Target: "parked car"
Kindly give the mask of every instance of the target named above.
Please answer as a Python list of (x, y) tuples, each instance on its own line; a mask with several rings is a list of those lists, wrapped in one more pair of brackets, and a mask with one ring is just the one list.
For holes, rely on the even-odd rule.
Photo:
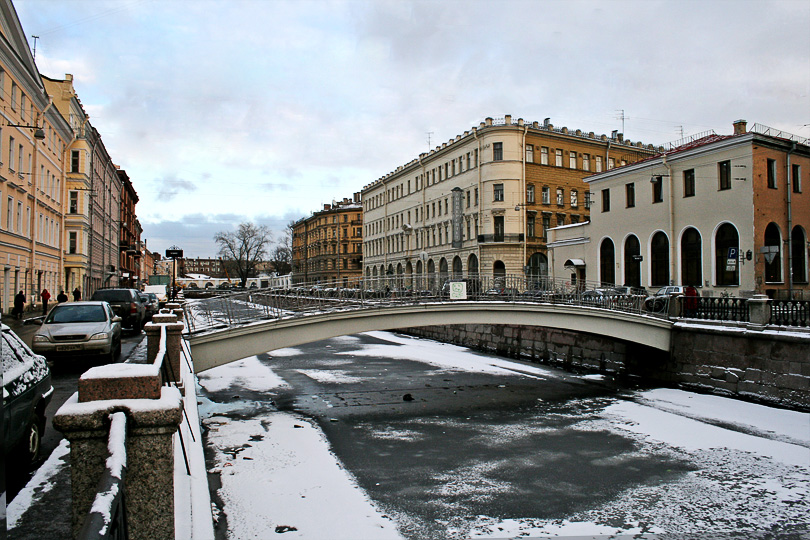
[(100, 356), (105, 362), (114, 363), (121, 353), (121, 318), (114, 314), (109, 303), (102, 301), (59, 303), (49, 312), (42, 325), (33, 336), (32, 347), (36, 353), (44, 355), (49, 358), (72, 356)]
[(670, 295), (673, 294), (685, 294), (685, 286), (665, 286), (656, 291), (653, 295), (646, 298), (644, 304), (646, 310), (656, 312), (660, 312), (664, 310), (668, 304)]
[(625, 286), (617, 286), (613, 287), (614, 291), (621, 295), (643, 295), (647, 296), (647, 291), (642, 287), (635, 287), (629, 286), (623, 285)]
[[(146, 285), (143, 292), (147, 294), (155, 294), (159, 303), (159, 307), (163, 307), (168, 300), (168, 290), (167, 285)], [(189, 286), (194, 288), (198, 287), (193, 282)]]
[[(36, 462), (39, 457), (42, 437), (45, 427), (45, 410), (52, 397), (54, 389), (51, 383), (51, 375), (45, 358), (31, 351), (7, 325), (0, 325), (1, 340), (0, 345), (0, 355), (3, 367), (3, 397), (4, 455), (20, 453), (28, 462)], [(12, 461), (4, 457), (6, 466), (14, 466)]]
[(121, 324), (123, 328), (130, 328), (135, 334), (140, 332), (146, 320), (146, 311), (144, 306), (136, 289), (122, 288), (111, 288), (107, 289), (99, 289), (92, 295), (91, 300), (108, 302), (112, 308), (113, 312), (121, 318)]
[(159, 309), (159, 304), (157, 300), (157, 296), (153, 294), (151, 297), (148, 293), (139, 292), (139, 296), (141, 301), (144, 305), (145, 311), (145, 321), (149, 321), (154, 314), (158, 313)]

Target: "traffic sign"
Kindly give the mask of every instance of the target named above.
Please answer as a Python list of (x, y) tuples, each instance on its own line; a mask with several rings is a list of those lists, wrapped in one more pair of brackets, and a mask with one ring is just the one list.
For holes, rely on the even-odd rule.
[(166, 258), (183, 258), (183, 250), (181, 249), (166, 249), (165, 254)]

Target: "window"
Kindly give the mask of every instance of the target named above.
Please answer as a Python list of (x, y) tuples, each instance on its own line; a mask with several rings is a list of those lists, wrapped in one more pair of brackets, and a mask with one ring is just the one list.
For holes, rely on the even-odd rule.
[(565, 225), (565, 215), (563, 214), (557, 214), (557, 221), (556, 225), (559, 226), (557, 227)]
[(471, 154), (468, 152), (466, 155), (466, 167), (468, 171), (471, 167)]
[(652, 203), (659, 203), (663, 201), (663, 177), (659, 175), (653, 178), (652, 186)]
[(580, 223), (579, 222), (579, 215), (573, 214), (570, 216), (570, 220), (572, 224)]
[(549, 163), (549, 151), (548, 147), (542, 147), (541, 150), (541, 164), (544, 165), (548, 165)]
[(590, 171), (590, 156), (587, 154), (583, 154), (582, 158), (583, 162), (582, 168), (586, 171)]
[(651, 280), (650, 285), (659, 287), (669, 285), (670, 276), (669, 273), (669, 240), (665, 233), (658, 231), (653, 237), (651, 241), (650, 251), (651, 257)]
[(777, 180), (776, 161), (773, 159), (767, 159), (767, 182), (768, 188), (773, 189), (777, 189)]
[(681, 240), (681, 269), (682, 285), (702, 286), (702, 254), (701, 238), (699, 233), (695, 228), (689, 227), (683, 234)]
[(556, 197), (557, 205), (559, 206), (563, 206), (564, 204), (564, 189), (562, 188), (557, 188), (556, 193)]
[(9, 196), (7, 204), (7, 211), (6, 226), (7, 230), (12, 231), (13, 229), (13, 205), (14, 201), (13, 197)]
[(695, 173), (694, 169), (690, 169), (683, 172), (683, 182), (684, 186), (683, 197), (690, 197), (695, 196)]
[(528, 144), (530, 145), (526, 145), (526, 154), (525, 158), (526, 162), (531, 163), (533, 163), (534, 159), (533, 152), (534, 148), (533, 145)]
[(17, 104), (17, 87), (16, 83), (12, 81), (11, 98), (11, 109), (16, 112)]
[(635, 207), (635, 194), (634, 183), (627, 183), (626, 186), (626, 207), (629, 208)]
[(556, 151), (555, 149), (555, 164), (558, 168), (563, 166), (563, 153), (561, 149), (557, 149)]
[(532, 214), (527, 215), (527, 222), (526, 226), (527, 232), (527, 238), (535, 238), (535, 216)]
[(470, 190), (466, 191), (466, 207), (469, 208), (470, 208), (470, 203), (471, 199)]
[(494, 216), (493, 220), (494, 222), (494, 242), (504, 242), (504, 216)]
[(543, 236), (544, 240), (548, 238), (548, 230), (550, 227), (550, 215), (546, 214), (544, 214), (542, 218)]
[(782, 273), (782, 269), (781, 260), (783, 255), (781, 249), (782, 243), (781, 233), (778, 227), (775, 223), (771, 222), (766, 228), (764, 238), (764, 246), (770, 249), (767, 255), (773, 256), (769, 262), (766, 256), (765, 261), (765, 279), (766, 283), (782, 283), (784, 280)]
[(503, 142), (494, 142), (493, 145), (493, 161), (499, 161), (503, 160)]
[(477, 186), (474, 191), (474, 205), (477, 206), (478, 204), (479, 198), (479, 194)]
[(719, 190), (727, 190), (731, 189), (731, 166), (730, 161), (723, 161), (718, 163)]
[(641, 283), (641, 265), (642, 257), (640, 254), (640, 244), (638, 238), (633, 235), (629, 235), (625, 241), (624, 248), (624, 284), (633, 287), (640, 287)]
[(79, 195), (78, 191), (69, 191), (69, 207), (68, 212), (71, 214), (78, 214), (78, 195)]
[(497, 202), (505, 200), (504, 199), (504, 185), (502, 184), (494, 184), (494, 198), (493, 200)]
[(530, 184), (527, 188), (526, 195), (526, 199), (527, 203), (531, 204), (535, 203), (535, 186)]
[(595, 159), (595, 171), (598, 172), (602, 172), (602, 157), (600, 156), (596, 156)]
[(717, 229), (715, 236), (715, 264), (716, 286), (737, 286), (739, 283), (739, 266), (737, 262), (736, 254), (739, 248), (739, 236), (735, 227), (729, 223), (725, 223)]
[(609, 212), (610, 210), (610, 194), (609, 189), (603, 189), (601, 193), (602, 193), (602, 212)]
[(577, 156), (576, 152), (571, 151), (569, 155), (569, 168), (574, 169), (578, 168), (577, 167)]
[(578, 191), (576, 190), (571, 190), (570, 195), (570, 206), (575, 209), (578, 205)]
[(599, 258), (600, 260), (600, 279), (602, 286), (611, 286), (615, 284), (615, 250), (613, 241), (609, 238), (604, 238), (600, 246)]
[(13, 137), (9, 137), (9, 144), (8, 165), (9, 169), (13, 172), (14, 162), (14, 155), (15, 141)]
[(801, 193), (801, 177), (800, 173), (801, 169), (799, 164), (792, 164), (792, 182), (791, 180), (792, 187), (792, 191), (795, 193)]
[(71, 254), (77, 254), (77, 243), (78, 245), (77, 236), (78, 232), (72, 231), (69, 232), (68, 253)]
[(2, 69), (0, 69), (0, 100), (5, 100), (5, 71)]
[(541, 190), (542, 199), (542, 203), (545, 204), (550, 204), (550, 188), (547, 186), (543, 186)]
[(615, 167), (615, 163), (614, 158), (609, 158), (608, 161), (608, 170), (610, 170), (614, 168)]

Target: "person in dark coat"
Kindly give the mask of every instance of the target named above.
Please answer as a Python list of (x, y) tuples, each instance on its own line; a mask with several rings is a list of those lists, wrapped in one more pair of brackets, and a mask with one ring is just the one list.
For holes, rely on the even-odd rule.
[(14, 307), (12, 313), (13, 316), (18, 319), (21, 319), (23, 313), (25, 301), (25, 295), (21, 289), (14, 298)]
[(43, 289), (42, 294), (41, 292), (41, 297), (43, 308), (43, 315), (48, 313), (47, 312), (47, 308), (48, 302), (51, 297), (50, 293), (47, 289)]
[(67, 302), (68, 298), (64, 291), (60, 291), (60, 292), (57, 296), (57, 302), (60, 303)]
[(78, 287), (72, 291), (73, 299), (73, 301), (77, 301), (77, 302), (81, 300), (81, 293)]

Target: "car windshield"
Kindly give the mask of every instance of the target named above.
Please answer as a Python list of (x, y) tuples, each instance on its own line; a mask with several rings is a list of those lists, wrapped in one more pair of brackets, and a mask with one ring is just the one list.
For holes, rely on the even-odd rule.
[(46, 324), (51, 323), (55, 324), (66, 323), (97, 322), (104, 322), (106, 319), (106, 314), (102, 305), (83, 305), (79, 306), (73, 305), (63, 305), (55, 308), (50, 312), (45, 321)]

